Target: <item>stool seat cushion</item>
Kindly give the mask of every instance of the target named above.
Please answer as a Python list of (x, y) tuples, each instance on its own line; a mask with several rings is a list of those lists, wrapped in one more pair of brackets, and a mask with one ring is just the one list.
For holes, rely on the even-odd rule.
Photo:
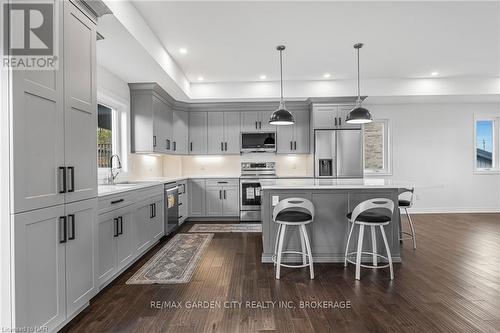
[(303, 222), (308, 221), (312, 219), (311, 215), (307, 213), (299, 211), (288, 210), (284, 210), (277, 214), (276, 219), (277, 221), (290, 222)]
[[(392, 217), (383, 214), (367, 211), (366, 211), (358, 215), (358, 216), (356, 220), (360, 222), (371, 223), (379, 223), (391, 221)], [(346, 215), (347, 219), (351, 219), (352, 213), (352, 212)]]
[(398, 202), (399, 207), (409, 207), (411, 204), (412, 203), (408, 200), (401, 200), (401, 198)]

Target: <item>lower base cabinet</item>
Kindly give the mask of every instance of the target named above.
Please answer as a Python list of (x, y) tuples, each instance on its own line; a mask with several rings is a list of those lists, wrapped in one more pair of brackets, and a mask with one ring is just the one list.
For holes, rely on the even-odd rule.
[(239, 216), (239, 180), (235, 178), (217, 179), (190, 179), (188, 183), (189, 185), (189, 217), (235, 217)]
[(142, 253), (154, 243), (160, 239), (164, 234), (164, 199), (163, 195), (159, 195), (152, 198), (144, 200), (136, 204), (136, 207), (134, 217), (134, 239), (135, 247), (134, 249), (136, 253)]
[(15, 313), (13, 327), (46, 327), (48, 331), (56, 330), (67, 318), (71, 317), (94, 296), (97, 290), (94, 275), (96, 267), (94, 252), (95, 221), (97, 213), (97, 199), (90, 199), (70, 204), (56, 206), (13, 215), (13, 220), (15, 239), (14, 262), (23, 264), (15, 265), (14, 271), (15, 287)]

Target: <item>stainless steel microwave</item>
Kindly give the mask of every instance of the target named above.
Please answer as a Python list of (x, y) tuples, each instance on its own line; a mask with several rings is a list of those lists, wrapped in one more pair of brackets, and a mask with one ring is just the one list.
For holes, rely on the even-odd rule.
[(276, 132), (245, 132), (241, 134), (241, 152), (276, 152)]

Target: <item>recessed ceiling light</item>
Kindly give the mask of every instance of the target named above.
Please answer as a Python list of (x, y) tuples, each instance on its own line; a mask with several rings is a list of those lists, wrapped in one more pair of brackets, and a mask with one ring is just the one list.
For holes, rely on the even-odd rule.
[(327, 73), (323, 74), (323, 77), (326, 78), (330, 78), (331, 76), (331, 74), (330, 73)]
[(196, 79), (199, 81), (203, 81), (204, 79), (204, 77), (202, 76), (200, 76)]
[(180, 48), (179, 51), (181, 54), (187, 54), (187, 49), (185, 48)]
[(435, 76), (439, 75), (439, 72), (435, 71), (431, 73), (431, 76)]
[(262, 80), (264, 80), (268, 77), (265, 75), (260, 75), (259, 78)]

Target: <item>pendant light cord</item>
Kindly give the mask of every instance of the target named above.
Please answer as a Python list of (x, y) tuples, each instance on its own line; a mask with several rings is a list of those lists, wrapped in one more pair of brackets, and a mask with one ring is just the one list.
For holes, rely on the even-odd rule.
[(281, 92), (280, 99), (281, 104), (283, 101), (283, 95), (284, 97), (283, 90), (283, 66), (282, 61), (283, 63), (282, 56), (282, 50), (280, 50), (280, 94)]
[(361, 104), (360, 93), (360, 68), (359, 53), (360, 51), (358, 47), (357, 50), (357, 82), (358, 98), (357, 100), (358, 104)]

